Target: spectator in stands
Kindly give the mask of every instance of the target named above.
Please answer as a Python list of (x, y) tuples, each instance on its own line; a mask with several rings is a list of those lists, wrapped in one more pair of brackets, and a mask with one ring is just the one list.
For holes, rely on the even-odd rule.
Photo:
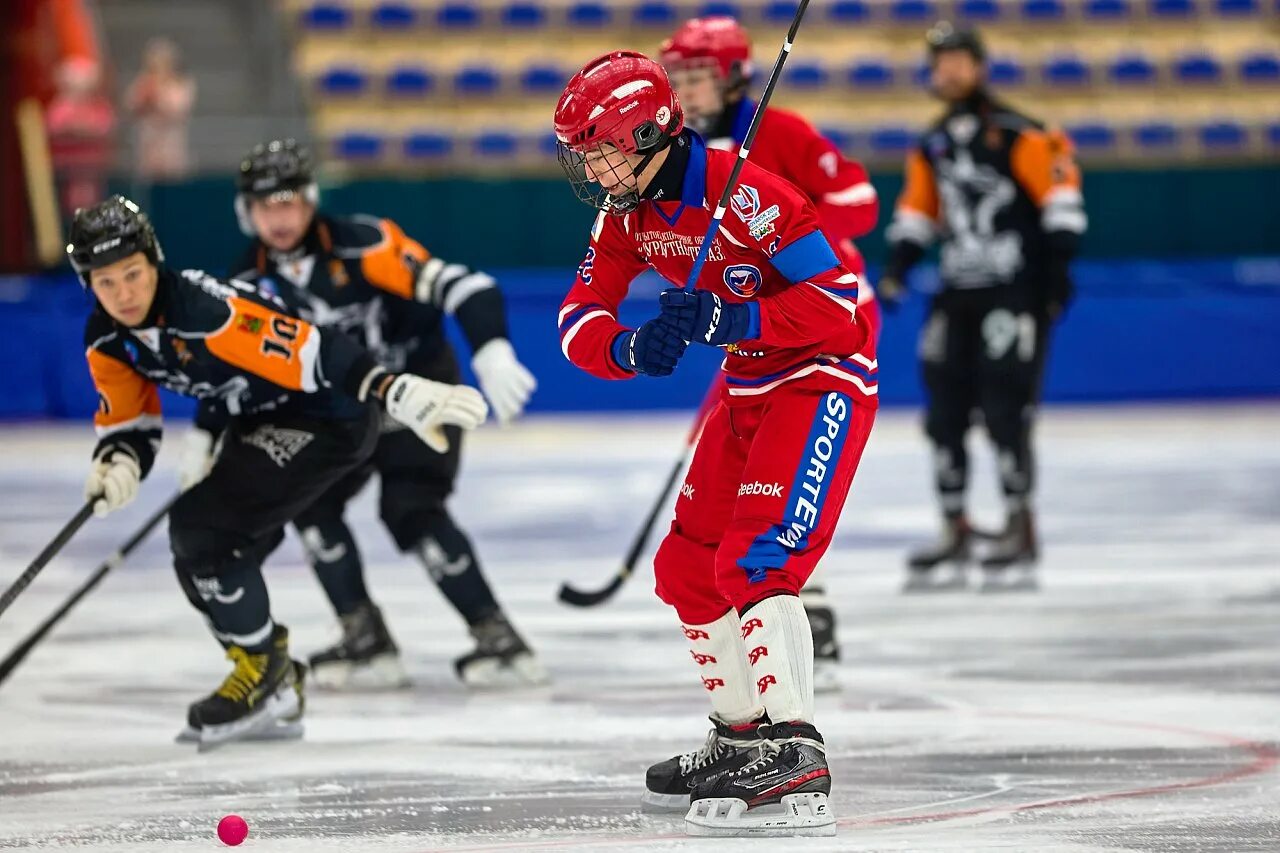
[(181, 70), (178, 49), (169, 39), (157, 38), (149, 42), (145, 49), (143, 67), (130, 86), (126, 96), (126, 105), (137, 121), (135, 154), (137, 176), (149, 180), (182, 178), (190, 171), (189, 122), (196, 95), (195, 82)]
[(105, 179), (111, 162), (116, 115), (112, 102), (102, 93), (100, 65), (92, 59), (82, 56), (71, 56), (61, 62), (55, 73), (56, 93), (47, 106), (45, 117), (52, 162), (59, 189), (60, 203), (64, 214), (71, 214), (76, 208), (93, 206), (106, 194)]

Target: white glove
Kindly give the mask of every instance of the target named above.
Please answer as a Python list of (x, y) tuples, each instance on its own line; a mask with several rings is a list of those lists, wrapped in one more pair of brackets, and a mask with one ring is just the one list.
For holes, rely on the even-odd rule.
[(139, 463), (129, 454), (118, 451), (108, 451), (104, 456), (94, 461), (83, 492), (87, 501), (93, 501), (94, 515), (103, 516), (126, 505), (136, 497), (140, 485), (141, 473)]
[(206, 430), (194, 428), (187, 433), (180, 456), (178, 476), (181, 490), (185, 492), (208, 476), (214, 461), (214, 436)]
[(486, 343), (474, 354), (471, 364), (481, 388), (492, 406), (497, 420), (502, 424), (507, 424), (521, 414), (537, 384), (536, 379), (518, 359), (510, 342), (504, 338), (495, 338)]
[(383, 394), (384, 404), (388, 415), (409, 428), (434, 451), (444, 454), (450, 447), (442, 426), (455, 425), (467, 430), (475, 428), (485, 420), (489, 408), (480, 392), (470, 386), (448, 384), (425, 379), (412, 374), (399, 374)]

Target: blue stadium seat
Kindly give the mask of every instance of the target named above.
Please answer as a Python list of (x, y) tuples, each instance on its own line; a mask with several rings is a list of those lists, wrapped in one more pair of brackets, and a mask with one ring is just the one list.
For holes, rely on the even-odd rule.
[(419, 13), (417, 7), (401, 0), (389, 0), (378, 3), (370, 12), (370, 23), (376, 28), (387, 31), (399, 31), (411, 29), (417, 26), (419, 19)]
[(1046, 85), (1056, 87), (1076, 87), (1088, 85), (1091, 80), (1091, 70), (1088, 65), (1081, 57), (1073, 55), (1059, 55), (1047, 59), (1041, 70), (1042, 78)]
[(435, 79), (425, 68), (414, 66), (399, 66), (394, 68), (388, 73), (385, 84), (387, 93), (392, 96), (399, 97), (421, 97), (430, 93), (435, 87)]
[(997, 0), (958, 0), (954, 7), (956, 17), (962, 21), (979, 23), (996, 22), (1003, 17), (1005, 6)]
[(373, 160), (381, 158), (386, 146), (386, 139), (380, 135), (364, 131), (354, 131), (339, 134), (333, 138), (332, 145), (334, 156), (340, 159), (349, 160)]
[(501, 86), (501, 80), (498, 71), (490, 66), (474, 65), (468, 65), (459, 69), (455, 74), (453, 80), (453, 87), (456, 93), (462, 95), (486, 96), (495, 94)]
[(1181, 138), (1181, 131), (1172, 123), (1160, 121), (1141, 123), (1133, 129), (1133, 140), (1138, 147), (1145, 149), (1167, 149), (1177, 145)]
[(1116, 21), (1130, 19), (1134, 13), (1130, 0), (1086, 0), (1083, 6), (1083, 14), (1086, 19), (1096, 21)]
[(708, 0), (698, 8), (698, 17), (731, 17), (737, 19), (742, 17), (743, 9), (740, 4), (729, 0)]
[(804, 60), (792, 59), (785, 68), (783, 72), (783, 80), (790, 88), (809, 90), (820, 89), (829, 84), (829, 72), (821, 63), (813, 60)]
[(353, 18), (351, 9), (346, 4), (330, 2), (316, 2), (301, 11), (299, 18), (302, 26), (307, 29), (328, 31), (346, 29), (352, 26)]
[(554, 93), (558, 95), (573, 74), (558, 66), (542, 63), (527, 66), (521, 73), (519, 80), (521, 89), (530, 93)]
[(882, 89), (890, 87), (894, 84), (894, 72), (892, 66), (883, 60), (873, 59), (867, 59), (853, 64), (849, 70), (847, 77), (849, 84), (854, 87), (864, 89)]
[(763, 20), (767, 23), (777, 25), (787, 25), (793, 19), (798, 3), (793, 0), (774, 0), (765, 4), (761, 12)]
[(890, 18), (897, 23), (906, 24), (930, 24), (938, 18), (938, 9), (933, 0), (890, 0), (889, 9)]
[(1247, 141), (1247, 129), (1241, 124), (1232, 120), (1219, 120), (1203, 124), (1196, 130), (1198, 135), (1201, 145), (1207, 148), (1222, 150), (1242, 147)]
[(519, 151), (519, 141), (515, 134), (505, 131), (495, 131), (482, 132), (472, 139), (472, 151), (477, 155), (484, 158), (505, 159), (514, 157)]
[(930, 82), (930, 66), (928, 62), (922, 61), (909, 66), (906, 70), (912, 85), (918, 88), (923, 88), (929, 86)]
[(1258, 0), (1214, 0), (1214, 11), (1218, 16), (1232, 18), (1256, 16), (1261, 13), (1261, 6)]
[(454, 142), (452, 138), (444, 133), (436, 131), (416, 131), (408, 134), (403, 141), (403, 152), (405, 157), (412, 160), (430, 160), (448, 157), (453, 152)]
[(355, 97), (365, 94), (369, 87), (369, 75), (366, 69), (353, 66), (331, 66), (320, 73), (316, 79), (316, 85), (322, 94), (332, 97)]
[(905, 127), (897, 126), (883, 126), (872, 129), (868, 135), (868, 146), (872, 152), (882, 155), (903, 155), (915, 145), (919, 136), (917, 132)]
[(612, 21), (613, 12), (611, 6), (599, 0), (579, 0), (568, 7), (566, 14), (566, 20), (571, 27), (584, 28), (595, 28), (609, 25)]
[(1273, 122), (1266, 127), (1264, 135), (1267, 142), (1270, 146), (1280, 148), (1280, 122)]
[(1242, 57), (1239, 63), (1239, 74), (1242, 81), (1253, 84), (1267, 84), (1280, 82), (1280, 54), (1257, 52)]
[(677, 17), (674, 5), (666, 0), (645, 0), (635, 6), (632, 12), (632, 20), (635, 25), (645, 27), (657, 27), (668, 28), (673, 26)]
[(991, 83), (996, 86), (1012, 87), (1021, 85), (1026, 82), (1026, 68), (1016, 57), (992, 57), (988, 67), (988, 78)]
[(1174, 78), (1179, 82), (1194, 84), (1215, 84), (1221, 82), (1223, 74), (1221, 63), (1212, 55), (1205, 53), (1191, 53), (1182, 55), (1174, 60), (1173, 67)]
[(1124, 54), (1113, 59), (1107, 66), (1107, 77), (1110, 82), (1117, 85), (1130, 86), (1154, 85), (1158, 76), (1158, 69), (1154, 62), (1148, 57), (1138, 54)]
[(504, 26), (522, 28), (536, 28), (545, 25), (547, 21), (547, 15), (545, 7), (538, 3), (525, 0), (516, 0), (503, 7), (501, 14), (501, 20)]
[(835, 23), (847, 25), (855, 25), (867, 22), (870, 17), (870, 10), (866, 0), (835, 0), (828, 9), (828, 16)]
[(1066, 8), (1063, 0), (1022, 0), (1020, 9), (1022, 17), (1028, 21), (1041, 22), (1056, 22), (1064, 20), (1066, 16)]
[(550, 159), (558, 158), (559, 150), (557, 136), (553, 133), (546, 133), (538, 136), (536, 146), (539, 154)]
[(1090, 153), (1104, 153), (1115, 148), (1118, 142), (1118, 135), (1116, 129), (1110, 125), (1102, 122), (1087, 122), (1066, 127), (1067, 133), (1078, 150)]
[(442, 28), (461, 29), (478, 27), (481, 22), (480, 9), (468, 2), (447, 2), (438, 9), (436, 16), (436, 24)]
[(1173, 19), (1185, 19), (1195, 16), (1197, 12), (1194, 0), (1150, 0), (1149, 11), (1152, 16), (1160, 18)]

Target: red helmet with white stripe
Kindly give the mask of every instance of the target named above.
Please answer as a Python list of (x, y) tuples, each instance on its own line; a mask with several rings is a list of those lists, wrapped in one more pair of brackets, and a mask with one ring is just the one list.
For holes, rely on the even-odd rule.
[(689, 19), (670, 37), (660, 47), (661, 61), (669, 70), (713, 66), (729, 87), (750, 80), (754, 72), (751, 57), (750, 41), (746, 30), (733, 18), (724, 16)]
[[(589, 186), (601, 182), (587, 173), (586, 160), (592, 154), (612, 153), (614, 160), (620, 159), (615, 155), (643, 155), (618, 185), (643, 171), (652, 156), (664, 148), (683, 129), (684, 121), (679, 102), (662, 66), (642, 54), (628, 51), (615, 51), (592, 60), (570, 80), (556, 106), (554, 121), (560, 161), (580, 198), (595, 207), (612, 212), (623, 212), (634, 208), (639, 201), (638, 192), (609, 193)], [(611, 161), (615, 179), (617, 166)]]

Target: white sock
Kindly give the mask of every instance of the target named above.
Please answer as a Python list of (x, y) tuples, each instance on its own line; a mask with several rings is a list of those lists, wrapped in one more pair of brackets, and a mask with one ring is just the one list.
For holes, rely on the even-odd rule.
[(752, 674), (746, 660), (736, 612), (732, 609), (715, 622), (702, 625), (681, 625), (691, 645), (691, 654), (707, 692), (715, 713), (724, 722), (734, 725), (750, 722), (758, 718), (763, 712)]
[(756, 604), (741, 617), (742, 635), (758, 693), (773, 723), (800, 721), (812, 723), (814, 716), (814, 700), (813, 681), (814, 659), (811, 629), (799, 597), (792, 595), (776, 595)]

